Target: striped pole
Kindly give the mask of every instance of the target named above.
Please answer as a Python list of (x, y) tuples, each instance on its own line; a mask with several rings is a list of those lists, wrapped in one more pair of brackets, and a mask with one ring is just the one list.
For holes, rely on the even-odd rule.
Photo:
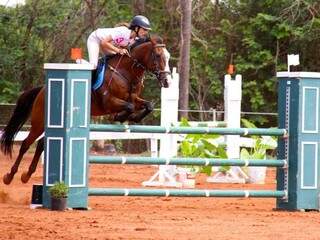
[(286, 160), (270, 159), (269, 160), (255, 159), (246, 160), (240, 159), (223, 159), (201, 158), (172, 158), (150, 157), (129, 157), (107, 156), (97, 156), (93, 155), (89, 157), (89, 163), (94, 164), (134, 164), (157, 165), (187, 165), (210, 166), (256, 166), (279, 167), (286, 167)]
[(285, 191), (267, 190), (203, 190), (197, 189), (199, 190), (183, 189), (138, 189), (140, 188), (133, 189), (111, 188), (89, 188), (88, 192), (89, 196), (148, 196), (153, 197), (151, 196), (174, 197), (241, 197), (264, 198), (268, 197), (271, 198), (282, 198), (286, 197)]
[(96, 132), (100, 131), (107, 132), (123, 132), (146, 133), (162, 133), (185, 134), (208, 134), (231, 135), (243, 135), (241, 136), (250, 135), (258, 135), (279, 136), (286, 136), (286, 129), (269, 128), (271, 129), (265, 128), (223, 128), (201, 127), (172, 127), (156, 126), (134, 125), (128, 125), (96, 124), (90, 124), (90, 131), (94, 131)]

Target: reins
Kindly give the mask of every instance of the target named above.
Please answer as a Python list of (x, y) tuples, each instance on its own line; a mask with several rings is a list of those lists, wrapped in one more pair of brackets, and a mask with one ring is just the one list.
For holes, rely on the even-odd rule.
[[(122, 59), (124, 55), (121, 55), (115, 67), (111, 66), (113, 65), (108, 64), (108, 68), (112, 71), (110, 79), (107, 84), (106, 90), (104, 93), (104, 95), (106, 95), (111, 84), (112, 83), (113, 73), (115, 73), (123, 79), (127, 81), (129, 83), (130, 81), (122, 74), (117, 70)], [(156, 67), (157, 68), (153, 71), (151, 72), (155, 74), (157, 78), (159, 78), (161, 73), (170, 73), (169, 71), (161, 70), (159, 69), (159, 65), (157, 61), (156, 62), (156, 57), (154, 52), (152, 49), (152, 60), (153, 60)], [(147, 67), (143, 64), (137, 59), (132, 57), (131, 53), (128, 57), (133, 59), (133, 62), (131, 66), (131, 69), (138, 68), (142, 68), (145, 72), (146, 70), (148, 71)], [(153, 47), (153, 49), (158, 48), (163, 48), (167, 46), (164, 44), (155, 44)], [(131, 85), (133, 84), (130, 84), (131, 88), (132, 87)]]
[[(119, 60), (116, 65), (114, 69), (110, 64), (108, 64), (108, 68), (112, 71), (110, 79), (108, 82), (106, 89), (107, 92), (109, 87), (110, 86), (112, 81), (113, 73), (114, 72), (121, 76), (122, 77), (123, 77), (117, 70), (118, 67), (123, 57), (123, 55), (121, 55)], [(125, 79), (127, 80), (126, 77)]]

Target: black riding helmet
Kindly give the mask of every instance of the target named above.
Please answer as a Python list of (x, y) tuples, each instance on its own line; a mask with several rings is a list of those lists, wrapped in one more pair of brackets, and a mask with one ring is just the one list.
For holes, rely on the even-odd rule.
[(132, 19), (130, 24), (129, 29), (133, 30), (136, 28), (134, 27), (139, 27), (143, 28), (147, 30), (151, 30), (151, 27), (149, 19), (144, 16), (140, 15), (136, 15), (138, 16), (133, 17), (133, 19)]

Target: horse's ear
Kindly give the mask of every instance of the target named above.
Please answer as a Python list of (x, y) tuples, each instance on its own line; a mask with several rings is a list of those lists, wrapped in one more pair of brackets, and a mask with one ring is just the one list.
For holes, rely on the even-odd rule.
[(156, 39), (153, 35), (152, 37), (149, 37), (152, 44), (155, 45), (156, 43)]
[(162, 38), (156, 35), (153, 35), (150, 40), (151, 41), (153, 45), (158, 44), (163, 44), (164, 43)]
[(152, 35), (150, 36), (149, 34), (149, 41), (152, 42), (153, 46), (154, 45), (158, 43), (158, 36), (156, 35)]
[(167, 44), (168, 40), (168, 36), (166, 35), (162, 37), (164, 45), (165, 44)]

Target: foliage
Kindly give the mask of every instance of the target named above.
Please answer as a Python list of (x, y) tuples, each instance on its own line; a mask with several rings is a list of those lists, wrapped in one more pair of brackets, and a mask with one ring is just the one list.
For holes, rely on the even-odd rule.
[(62, 198), (66, 198), (68, 194), (69, 190), (68, 186), (63, 182), (55, 182), (53, 186), (51, 186), (48, 190), (52, 198), (56, 198), (57, 199)]
[[(286, 70), (287, 54), (296, 53), (300, 54), (300, 66), (293, 67), (293, 70), (311, 71), (320, 71), (318, 44), (320, 36), (320, 2), (315, 0), (269, 0), (261, 1), (245, 0), (241, 1), (229, 0), (222, 1), (202, 0), (193, 0), (192, 5), (192, 37), (190, 53), (190, 74), (189, 109), (206, 109), (215, 108), (220, 109), (223, 105), (223, 77), (229, 64), (234, 63), (237, 74), (243, 74), (243, 111), (276, 112), (277, 92), (276, 72)], [(84, 57), (87, 58), (86, 39), (91, 31), (99, 27), (111, 27), (120, 22), (130, 20), (135, 11), (133, 1), (123, 0), (103, 0), (87, 1), (75, 0), (69, 1), (27, 0), (25, 5), (10, 8), (0, 7), (0, 102), (14, 102), (20, 91), (43, 84), (43, 62), (70, 62), (69, 56), (71, 47), (81, 47), (84, 51)], [(178, 0), (156, 0), (152, 1), (144, 1), (144, 14), (150, 18), (153, 28), (153, 32), (163, 37), (172, 56), (170, 62), (171, 66), (177, 66), (180, 52), (180, 9)], [(156, 108), (160, 106), (160, 91), (153, 76), (148, 75), (145, 82), (146, 86), (144, 97), (154, 99)], [(250, 120), (260, 127), (268, 127), (276, 125), (276, 119), (262, 116), (250, 116)], [(205, 120), (208, 114), (190, 114), (190, 120)]]
[[(271, 136), (251, 136), (251, 138), (253, 138), (255, 142), (254, 147), (249, 149), (249, 150), (246, 148), (242, 148), (240, 152), (240, 159), (266, 159), (268, 149), (272, 149), (276, 148), (277, 144), (276, 138)], [(243, 125), (247, 128), (257, 128), (254, 124), (249, 121), (245, 119), (241, 119)]]
[[(181, 143), (180, 148), (181, 155), (184, 157), (201, 158), (227, 158), (226, 152), (224, 148), (225, 146), (220, 145), (217, 140), (219, 137), (218, 135), (208, 134), (187, 134), (185, 138)], [(206, 173), (207, 175), (211, 175), (212, 167), (210, 166), (203, 166), (199, 167), (195, 166), (190, 167), (196, 171)], [(186, 119), (182, 119), (181, 126), (185, 126), (190, 127), (190, 125)], [(223, 170), (227, 170), (227, 167), (224, 167)]]
[(267, 145), (263, 144), (261, 139), (259, 138), (257, 139), (256, 139), (254, 147), (249, 149), (249, 152), (246, 148), (242, 148), (240, 154), (240, 158), (243, 159), (265, 159), (266, 157), (266, 150), (270, 147)]

